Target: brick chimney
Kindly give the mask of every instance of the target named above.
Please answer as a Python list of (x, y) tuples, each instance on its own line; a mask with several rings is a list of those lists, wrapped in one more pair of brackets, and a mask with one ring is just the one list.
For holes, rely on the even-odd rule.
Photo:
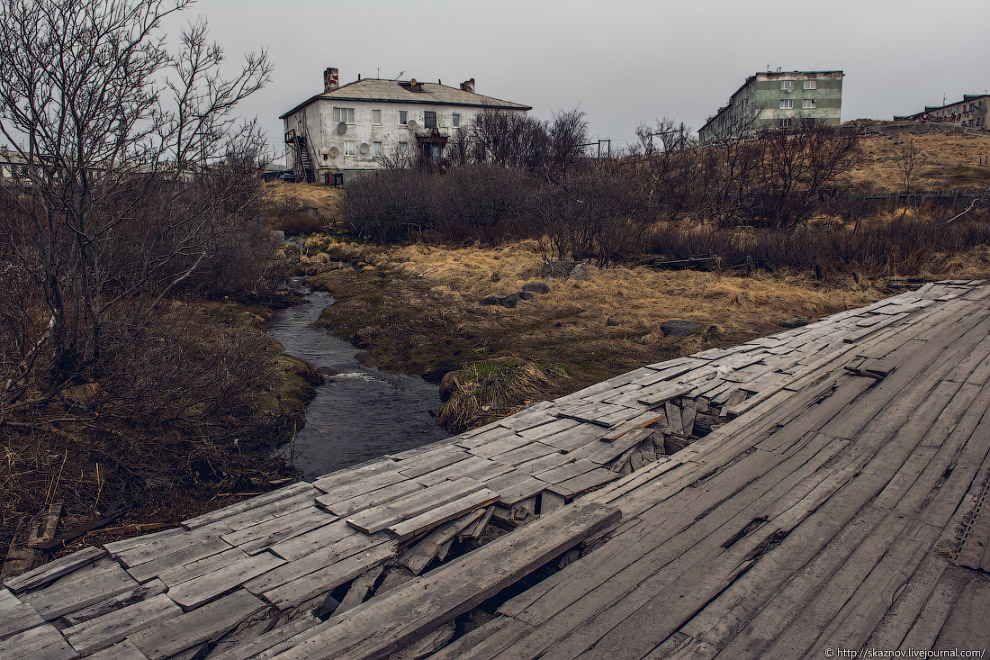
[(460, 84), (460, 89), (467, 92), (471, 93), (475, 93), (475, 80), (472, 76), (472, 78), (466, 81), (465, 81)]
[(331, 67), (324, 70), (324, 89), (325, 93), (333, 91), (339, 87), (339, 73), (338, 69), (334, 67)]

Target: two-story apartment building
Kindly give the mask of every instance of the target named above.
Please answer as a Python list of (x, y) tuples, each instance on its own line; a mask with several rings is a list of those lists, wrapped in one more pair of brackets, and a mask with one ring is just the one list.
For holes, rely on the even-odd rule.
[(838, 126), (841, 120), (842, 71), (776, 72), (766, 71), (750, 76), (730, 98), (728, 104), (720, 109), (699, 131), (699, 141), (704, 144), (730, 138), (751, 135), (764, 128), (791, 128), (809, 122)]
[(946, 104), (942, 106), (926, 106), (924, 111), (916, 114), (904, 117), (895, 116), (894, 121), (910, 121), (943, 123), (962, 127), (979, 129), (985, 131), (990, 129), (990, 95), (964, 95), (962, 101)]
[(474, 78), (460, 84), (458, 88), (414, 80), (362, 79), (340, 86), (338, 68), (327, 68), (324, 73), (324, 91), (298, 105), (280, 117), (284, 121), (285, 139), (288, 146), (287, 165), (296, 172), (297, 180), (318, 181), (322, 183), (342, 183), (345, 175), (382, 168), (383, 162), (422, 154), (436, 158), (458, 131), (467, 129), (479, 113), (489, 109), (526, 113), (531, 107), (475, 93)]

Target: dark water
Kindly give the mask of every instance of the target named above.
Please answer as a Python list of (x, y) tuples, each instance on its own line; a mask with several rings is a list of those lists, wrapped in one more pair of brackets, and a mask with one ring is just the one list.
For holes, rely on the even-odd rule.
[[(429, 411), (439, 409), (440, 403), (437, 385), (428, 383), (421, 378), (388, 373), (359, 365), (355, 359), (356, 350), (350, 343), (331, 336), (313, 326), (323, 309), (335, 301), (327, 292), (314, 291), (307, 294), (305, 303), (279, 311), (268, 330), (269, 334), (284, 345), (286, 353), (306, 360), (317, 367), (329, 367), (340, 374), (328, 377), (307, 409), (305, 427), (297, 432), (294, 449), (296, 466), (306, 480), (388, 453), (397, 452), (441, 439), (449, 435), (435, 423)], [(297, 280), (292, 286), (301, 286)]]

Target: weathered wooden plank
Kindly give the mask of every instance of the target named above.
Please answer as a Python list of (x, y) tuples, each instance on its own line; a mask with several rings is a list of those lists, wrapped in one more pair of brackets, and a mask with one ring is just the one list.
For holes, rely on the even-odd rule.
[(166, 584), (160, 580), (153, 580), (135, 588), (76, 611), (63, 615), (62, 619), (70, 626), (75, 626), (87, 621), (110, 614), (118, 610), (161, 594), (166, 590)]
[(238, 548), (251, 555), (264, 551), (277, 543), (329, 524), (338, 517), (315, 506), (311, 507), (277, 518), (264, 521), (254, 526), (245, 528), (220, 537), (227, 543)]
[(48, 625), (41, 625), (24, 631), (0, 641), (0, 658), (20, 659), (39, 658), (46, 660), (68, 660), (79, 657), (78, 655), (54, 626)]
[(44, 620), (33, 607), (21, 601), (15, 596), (5, 589), (0, 589), (0, 640), (7, 637), (33, 627), (44, 624)]
[(385, 529), (400, 521), (420, 514), (432, 508), (453, 501), (470, 493), (480, 491), (483, 487), (480, 482), (466, 478), (439, 484), (381, 505), (370, 508), (345, 518), (349, 525), (367, 534), (372, 534)]
[(598, 465), (607, 465), (630, 449), (638, 445), (646, 439), (653, 435), (654, 431), (644, 427), (628, 433), (611, 443), (601, 442), (583, 447), (571, 453), (572, 457), (588, 460)]
[(60, 616), (91, 605), (136, 588), (139, 584), (120, 567), (118, 563), (108, 558), (103, 558), (89, 566), (63, 577), (56, 583), (44, 589), (22, 594), (21, 599), (28, 603), (44, 618), (50, 621)]
[(127, 567), (128, 573), (138, 581), (143, 582), (177, 569), (183, 566), (230, 550), (232, 546), (219, 537), (220, 530), (213, 531), (208, 528), (202, 528), (169, 541), (168, 546), (158, 547), (140, 547), (128, 552), (142, 553), (145, 548), (148, 554), (132, 557), (137, 563), (131, 566), (125, 560), (120, 559)]
[(163, 593), (146, 599), (63, 630), (63, 634), (72, 646), (81, 653), (89, 654), (112, 645), (123, 640), (130, 634), (156, 624), (160, 621), (178, 616), (183, 613), (182, 609)]
[(11, 591), (16, 594), (24, 591), (41, 587), (94, 562), (107, 554), (103, 548), (89, 547), (75, 553), (67, 555), (19, 576), (7, 579), (4, 584)]
[(535, 459), (551, 457), (559, 454), (559, 450), (552, 446), (535, 441), (533, 441), (529, 444), (499, 455), (494, 458), (497, 462), (515, 466)]
[(344, 517), (372, 507), (378, 506), (404, 496), (423, 490), (424, 486), (416, 479), (409, 479), (347, 499), (338, 500), (336, 491), (328, 493), (316, 501), (338, 516)]
[(296, 638), (303, 635), (309, 630), (321, 623), (320, 619), (310, 616), (304, 616), (278, 626), (250, 640), (240, 640), (236, 643), (230, 643), (226, 640), (221, 640), (214, 651), (209, 656), (210, 660), (247, 660), (253, 658), (267, 658), (277, 653), (289, 639)]
[(128, 639), (151, 660), (159, 660), (172, 657), (201, 643), (217, 639), (246, 619), (266, 607), (263, 601), (243, 589), (239, 589), (233, 593), (193, 611), (160, 622), (156, 625), (129, 635)]
[(618, 425), (612, 430), (600, 438), (603, 442), (611, 442), (638, 428), (644, 428), (657, 423), (665, 423), (666, 415), (658, 411), (649, 411)]
[[(382, 658), (404, 646), (422, 634), (466, 612), (552, 558), (616, 520), (619, 514), (617, 509), (592, 504), (565, 508), (556, 514), (540, 519), (492, 542), (427, 575), (414, 579), (375, 601), (374, 606), (355, 609), (330, 625), (324, 624), (319, 632), (280, 656), (281, 660), (333, 658), (337, 660), (350, 660), (356, 658)], [(489, 570), (496, 561), (500, 571)]]
[(170, 588), (167, 593), (170, 598), (187, 610), (195, 608), (225, 593), (232, 591), (251, 579), (268, 572), (286, 563), (281, 557), (266, 552), (254, 556), (250, 556), (208, 574), (182, 582)]
[(557, 484), (579, 475), (592, 471), (600, 467), (599, 465), (583, 458), (579, 458), (571, 462), (535, 475), (541, 481), (551, 484)]
[(695, 388), (695, 384), (676, 382), (663, 382), (656, 385), (643, 389), (637, 400), (641, 403), (648, 406), (654, 406), (683, 395)]
[(327, 493), (320, 493), (314, 500), (324, 506), (328, 503), (337, 502), (356, 497), (399, 483), (411, 481), (411, 477), (402, 474), (397, 470), (392, 471), (384, 471), (333, 487), (327, 487)]
[(314, 481), (312, 485), (325, 493), (345, 485), (364, 480), (374, 475), (396, 471), (398, 463), (393, 460), (387, 458), (375, 460), (358, 467), (347, 468), (325, 475)]
[(398, 462), (396, 466), (400, 473), (408, 477), (416, 477), (457, 463), (470, 457), (466, 450), (456, 445), (447, 444), (439, 446), (410, 459)]
[(311, 552), (247, 582), (244, 586), (251, 592), (259, 595), (339, 562), (359, 553), (364, 552), (384, 543), (392, 543), (385, 533), (369, 536), (349, 529), (349, 534), (333, 544)]
[(569, 452), (587, 444), (597, 442), (603, 433), (602, 427), (588, 423), (542, 439), (542, 443), (555, 447), (559, 450)]
[(111, 555), (116, 556), (117, 553), (140, 546), (178, 535), (187, 533), (188, 529), (183, 526), (178, 526), (172, 528), (157, 532), (129, 538), (105, 544), (104, 547)]
[(411, 518), (405, 519), (392, 525), (387, 528), (389, 532), (401, 540), (409, 539), (437, 525), (442, 524), (472, 511), (495, 503), (499, 498), (499, 494), (489, 489), (483, 488), (455, 500), (428, 510)]
[(569, 499), (576, 496), (620, 478), (621, 475), (605, 468), (596, 468), (596, 469), (574, 477), (549, 487), (550, 490)]
[[(280, 609), (286, 609), (298, 606), (318, 596), (328, 593), (337, 587), (356, 578), (370, 569), (392, 559), (396, 554), (397, 544), (393, 542), (378, 544), (334, 563), (307, 574), (300, 578), (265, 591), (263, 594), (266, 599)], [(248, 582), (247, 587), (252, 590), (252, 584)]]
[(374, 587), (375, 584), (383, 572), (383, 566), (376, 566), (355, 578), (350, 585), (346, 594), (339, 604), (334, 610), (333, 615), (338, 616), (362, 603)]
[(548, 483), (538, 478), (530, 476), (526, 477), (499, 490), (500, 495), (499, 499), (500, 503), (508, 507), (512, 507), (527, 499), (534, 497), (548, 487)]
[(495, 459), (499, 455), (512, 450), (529, 444), (530, 441), (518, 435), (514, 434), (483, 444), (479, 445), (470, 449), (470, 453), (476, 456)]
[(351, 528), (342, 520), (338, 520), (328, 525), (276, 544), (270, 550), (285, 559), (291, 561), (323, 551), (344, 539), (355, 535), (360, 534)]
[(434, 558), (441, 546), (462, 532), (468, 527), (473, 525), (486, 514), (487, 509), (480, 509), (444, 524), (435, 529), (427, 536), (405, 552), (399, 559), (399, 563), (406, 567), (415, 575), (419, 575)]
[(476, 474), (485, 474), (500, 468), (499, 464), (489, 459), (469, 454), (467, 459), (440, 469), (417, 476), (414, 481), (425, 486), (432, 486), (448, 480), (453, 480), (465, 476), (477, 479)]
[(131, 641), (125, 640), (107, 648), (87, 656), (88, 660), (147, 660), (147, 658)]
[(667, 425), (671, 433), (679, 435), (683, 435), (682, 416), (682, 412), (680, 408), (671, 401), (668, 400), (664, 403)]
[(477, 522), (469, 526), (463, 530), (457, 535), (457, 539), (461, 540), (469, 538), (479, 538), (490, 521), (493, 515), (495, 507), (487, 507), (482, 515)]
[(516, 465), (515, 469), (530, 475), (534, 475), (551, 469), (572, 461), (574, 459), (568, 454), (563, 453), (557, 449), (554, 453), (533, 459)]
[(532, 428), (517, 432), (518, 435), (531, 441), (537, 440), (547, 437), (574, 427), (581, 423), (573, 419), (566, 418), (556, 419)]
[(195, 529), (210, 524), (218, 522), (226, 518), (268, 505), (277, 502), (286, 500), (303, 493), (312, 492), (312, 485), (303, 482), (299, 482), (264, 494), (249, 498), (238, 503), (183, 521), (182, 524), (188, 529)]
[(467, 434), (458, 437), (454, 443), (465, 449), (471, 449), (502, 438), (515, 435), (515, 431), (496, 422), (488, 426), (491, 427), (483, 432), (471, 435)]

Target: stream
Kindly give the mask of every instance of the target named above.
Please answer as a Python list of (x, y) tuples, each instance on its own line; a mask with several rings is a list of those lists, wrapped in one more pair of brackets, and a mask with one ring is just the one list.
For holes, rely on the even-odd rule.
[(417, 377), (383, 372), (375, 368), (360, 365), (355, 358), (357, 350), (348, 342), (329, 335), (313, 325), (324, 308), (336, 302), (328, 292), (307, 290), (297, 278), (289, 284), (305, 293), (305, 302), (279, 311), (267, 330), (270, 335), (283, 344), (286, 353), (312, 363), (318, 369), (327, 368), (338, 374), (329, 376), (307, 407), (305, 426), (297, 432), (294, 445), (282, 448), (287, 455), (292, 454), (295, 466), (306, 480), (389, 453), (397, 452), (446, 438), (449, 434), (436, 424), (430, 411), (439, 409), (441, 403), (437, 386)]

